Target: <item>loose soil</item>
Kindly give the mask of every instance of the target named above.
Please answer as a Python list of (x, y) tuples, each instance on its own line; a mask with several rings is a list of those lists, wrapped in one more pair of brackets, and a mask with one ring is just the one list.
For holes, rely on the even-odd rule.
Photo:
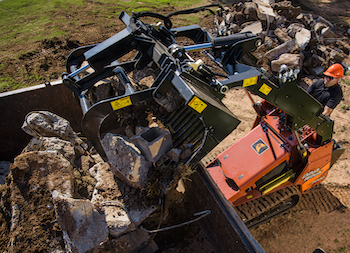
[[(335, 129), (334, 139), (342, 144), (345, 149), (344, 153), (330, 171), (326, 180), (319, 186), (305, 194), (300, 204), (291, 211), (273, 219), (269, 222), (251, 230), (252, 234), (268, 253), (289, 252), (310, 253), (319, 246), (327, 252), (350, 252), (350, 211), (350, 168), (348, 159), (350, 155), (350, 135), (348, 134), (350, 126), (350, 90), (348, 84), (350, 79), (347, 75), (341, 83), (344, 94), (344, 99), (331, 115), (335, 122)], [(32, 85), (45, 80), (51, 81), (60, 77), (61, 73), (65, 71), (64, 65), (67, 55), (76, 47), (100, 42), (108, 38), (125, 27), (116, 20), (116, 27), (106, 27), (101, 24), (94, 23), (94, 17), (89, 16), (77, 10), (73, 18), (84, 19), (90, 25), (79, 27), (70, 27), (70, 37), (43, 40), (26, 46), (25, 50), (16, 45), (12, 45), (0, 50), (6, 52), (0, 59), (6, 68), (1, 75), (10, 76), (21, 82)], [(197, 224), (193, 224), (181, 230), (175, 230), (171, 233), (165, 233), (158, 237), (158, 242), (164, 252), (211, 252), (212, 250), (207, 240), (200, 230)], [(294, 6), (300, 5), (304, 11), (321, 15), (335, 24), (338, 30), (345, 36), (349, 23), (350, 0), (340, 1), (335, 0), (319, 1), (314, 0), (304, 1), (294, 0)], [(234, 132), (222, 142), (221, 147), (228, 146), (248, 132), (253, 122), (255, 115), (249, 100), (241, 89), (232, 89), (227, 95), (224, 102), (242, 122)], [(0, 215), (1, 223), (2, 221), (0, 243), (1, 250), (5, 250), (8, 244), (7, 235), (9, 226), (4, 221), (8, 214), (4, 213)], [(32, 231), (25, 231), (33, 234), (33, 238), (39, 238), (37, 233), (40, 231), (42, 224), (36, 220), (36, 225)], [(309, 85), (318, 77), (302, 75), (301, 83)], [(203, 19), (201, 26), (211, 26), (212, 18)], [(165, 14), (174, 10), (171, 6), (156, 11)], [(54, 239), (60, 231), (54, 226), (51, 233)], [(2, 190), (2, 199), (8, 198), (10, 193)], [(47, 220), (55, 220), (52, 211), (47, 215)], [(94, 2), (89, 1), (84, 4), (94, 9)], [(183, 21), (179, 17), (174, 24), (178, 27)], [(22, 249), (30, 249), (30, 242), (26, 242)], [(13, 56), (19, 51), (28, 52), (17, 57)], [(40, 77), (40, 81), (32, 78), (34, 74)], [(56, 24), (66, 30), (66, 24)], [(23, 75), (19, 75), (19, 69), (24, 69)], [(58, 11), (54, 15), (67, 15)], [(346, 58), (345, 63), (350, 65), (350, 61)], [(40, 247), (34, 249), (41, 252)], [(57, 244), (63, 244), (59, 240)]]

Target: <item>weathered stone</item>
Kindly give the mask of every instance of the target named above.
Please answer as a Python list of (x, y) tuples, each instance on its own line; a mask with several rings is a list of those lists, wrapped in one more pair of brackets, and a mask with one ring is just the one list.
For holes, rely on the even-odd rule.
[(290, 36), (293, 38), (294, 38), (296, 33), (300, 31), (301, 31), (301, 29), (305, 27), (303, 24), (295, 23), (292, 24), (287, 27), (286, 31), (289, 35)]
[(327, 28), (323, 28), (321, 31), (321, 34), (323, 38), (337, 38), (337, 35), (332, 31), (330, 27), (326, 27)]
[(174, 148), (172, 149), (167, 153), (172, 161), (178, 162), (180, 157), (181, 152), (183, 152), (179, 149)]
[(68, 141), (66, 141), (56, 137), (43, 137), (41, 138), (33, 138), (24, 149), (22, 152), (39, 151), (56, 151), (69, 161), (72, 162), (74, 161), (75, 157), (74, 147), (72, 143)]
[(237, 24), (233, 23), (231, 23), (229, 27), (229, 30), (231, 34), (233, 34), (239, 32), (240, 28)]
[(104, 214), (99, 212), (93, 204), (89, 200), (68, 198), (55, 190), (52, 195), (55, 207), (57, 220), (62, 230), (65, 243), (70, 252), (85, 252), (99, 245), (108, 238), (108, 230)]
[(284, 27), (285, 25), (288, 21), (285, 17), (277, 14), (276, 15), (274, 22), (273, 21), (272, 26), (279, 27)]
[(272, 23), (274, 19), (276, 16), (272, 7), (271, 6), (271, 2), (268, 0), (252, 0), (257, 4), (259, 12), (258, 15), (258, 16), (260, 20), (266, 20), (271, 23)]
[(281, 55), (289, 52), (294, 48), (295, 42), (294, 40), (289, 40), (291, 41), (286, 42), (271, 50), (265, 53), (265, 55), (269, 60), (273, 60), (280, 56)]
[(336, 62), (342, 62), (344, 60), (345, 56), (345, 54), (340, 50), (336, 48), (335, 48), (331, 50), (329, 55), (331, 60), (335, 61)]
[(133, 143), (139, 148), (144, 156), (150, 161), (154, 163), (164, 154), (170, 150), (173, 146), (172, 144), (172, 140), (170, 132), (162, 129), (158, 127), (151, 128), (146, 128), (138, 134), (129, 139)]
[[(121, 202), (114, 200), (121, 197), (121, 192), (119, 191), (119, 187), (116, 181), (115, 181), (113, 173), (110, 171), (108, 163), (103, 162), (95, 165), (89, 171), (91, 175), (95, 178), (97, 182), (93, 193), (91, 201), (93, 204), (100, 205), (105, 214), (107, 226), (108, 226), (109, 232), (112, 236), (116, 237), (122, 234), (135, 229), (135, 228), (128, 216), (126, 212), (122, 207)], [(104, 193), (108, 193), (105, 195), (109, 197), (104, 197)]]
[(28, 134), (35, 137), (45, 136), (46, 137), (59, 137), (65, 140), (69, 140), (70, 135), (75, 135), (75, 134), (68, 121), (59, 116), (47, 111), (42, 111), (38, 112), (33, 112), (28, 114), (25, 121), (22, 126), (22, 130), (23, 130)]
[(271, 5), (276, 12), (280, 15), (282, 15), (288, 19), (292, 19), (298, 16), (301, 12), (301, 7), (299, 6), (296, 7), (292, 6), (291, 2), (289, 1), (282, 1), (280, 2), (279, 2), (271, 4)]
[(151, 165), (151, 163), (142, 155), (140, 151), (134, 144), (127, 141), (122, 137), (114, 134), (108, 133), (102, 140), (102, 144), (106, 154), (110, 168), (113, 174), (125, 181), (133, 187), (139, 188), (143, 188), (146, 184), (147, 180), (147, 176), (148, 170)]
[(251, 32), (256, 35), (260, 34), (262, 31), (262, 25), (261, 21), (257, 21), (247, 26), (240, 31), (240, 32), (244, 33), (245, 32)]
[(111, 81), (107, 79), (103, 79), (94, 84), (92, 91), (93, 95), (96, 97), (95, 101), (97, 102), (107, 98), (110, 97), (111, 90), (112, 88)]
[(56, 190), (65, 195), (69, 197), (73, 196), (74, 188), (74, 176), (72, 171), (72, 167), (69, 161), (61, 156), (57, 152), (51, 151), (34, 151), (30, 152), (24, 153), (18, 156), (14, 159), (14, 163), (10, 165), (10, 169), (12, 170), (12, 174), (15, 180), (24, 180), (26, 173), (30, 172), (32, 180), (37, 180), (41, 182), (45, 185), (44, 187), (50, 191)]
[(244, 12), (246, 19), (251, 20), (257, 20), (258, 18), (258, 7), (256, 3), (252, 2), (245, 2), (244, 5)]
[(323, 23), (317, 22), (314, 26), (314, 30), (318, 33), (320, 33), (322, 29), (329, 27)]
[(34, 137), (58, 137), (64, 140), (72, 142), (75, 148), (77, 153), (83, 154), (85, 149), (87, 148), (86, 144), (79, 138), (70, 125), (70, 122), (55, 114), (47, 111), (40, 111), (38, 112), (32, 112), (28, 114), (22, 126), (22, 130), (28, 134)]
[(274, 42), (271, 38), (272, 37), (266, 36), (264, 42), (265, 47), (266, 45), (266, 49), (268, 49), (272, 48), (275, 43)]
[(276, 60), (271, 61), (271, 69), (276, 72), (278, 72), (280, 69), (282, 65), (286, 65), (288, 67), (295, 67), (299, 69), (300, 70), (302, 66), (302, 57), (298, 54), (290, 54), (286, 53), (279, 56), (280, 57)]
[(288, 33), (279, 28), (276, 28), (274, 31), (275, 34), (281, 41), (286, 42), (290, 41), (292, 39), (288, 34)]
[(178, 91), (174, 88), (173, 88), (168, 91), (167, 91), (165, 95), (159, 98), (155, 98), (155, 101), (160, 105), (165, 108), (168, 112), (172, 112), (179, 108), (179, 106), (183, 103), (183, 99), (180, 95)]
[(296, 32), (295, 37), (295, 42), (298, 48), (298, 49), (302, 50), (306, 50), (305, 49), (309, 43), (311, 38), (311, 32), (308, 30), (304, 28), (303, 27), (300, 31)]
[(109, 232), (111, 236), (116, 237), (117, 237), (128, 232), (136, 229), (127, 213), (120, 202), (114, 201), (107, 201), (109, 202), (104, 202), (101, 209), (103, 209), (107, 225), (108, 225)]
[[(91, 202), (97, 205), (102, 205), (101, 207), (101, 208), (106, 214), (106, 218), (108, 226), (111, 234), (115, 236), (121, 231), (129, 231), (133, 229), (137, 226), (141, 224), (146, 218), (156, 210), (156, 206), (143, 206), (142, 209), (133, 204), (142, 201), (141, 197), (137, 196), (132, 196), (130, 192), (123, 193), (130, 195), (130, 204), (128, 199), (124, 198), (119, 185), (121, 182), (120, 180), (115, 178), (107, 162), (101, 162), (92, 167), (89, 171), (91, 175), (95, 178), (97, 182), (91, 199)], [(123, 201), (126, 207), (129, 212), (129, 222), (128, 224), (125, 215), (123, 217), (119, 217), (118, 211), (115, 206), (103, 205), (104, 202), (107, 203), (110, 201), (118, 201), (114, 203)], [(121, 188), (126, 191), (125, 187)], [(119, 223), (119, 218), (122, 220)], [(118, 219), (114, 218), (113, 216), (117, 217)]]
[(6, 161), (0, 161), (0, 184), (5, 184), (7, 175), (9, 174), (10, 170), (10, 162)]
[(230, 12), (226, 14), (225, 20), (227, 24), (233, 24), (234, 22), (234, 13), (232, 12)]
[(236, 24), (239, 25), (240, 25), (245, 22), (245, 15), (241, 12), (236, 12), (234, 15), (234, 19)]
[(316, 75), (320, 75), (325, 71), (325, 67), (323, 66), (319, 66), (317, 67), (311, 68), (310, 70), (310, 74)]
[(148, 233), (140, 229), (134, 231), (120, 237), (116, 239), (110, 240), (94, 248), (86, 253), (102, 253), (109, 252), (112, 248), (114, 253), (134, 253), (138, 252), (143, 253), (152, 253), (157, 251), (158, 247), (156, 243), (151, 239), (151, 234)]

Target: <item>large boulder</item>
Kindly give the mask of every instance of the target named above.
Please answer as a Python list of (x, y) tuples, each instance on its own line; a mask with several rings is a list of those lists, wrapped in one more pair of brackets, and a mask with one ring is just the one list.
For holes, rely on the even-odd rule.
[(285, 53), (287, 54), (282, 54), (278, 59), (271, 62), (271, 69), (276, 72), (278, 72), (280, 69), (282, 65), (286, 65), (288, 67), (295, 67), (299, 69), (300, 70), (302, 66), (302, 56), (299, 54), (293, 54)]
[(290, 41), (284, 43), (272, 49), (265, 53), (265, 58), (266, 56), (269, 60), (273, 60), (277, 58), (281, 55), (287, 53), (288, 53), (294, 48), (295, 42), (294, 40), (290, 40)]
[(142, 188), (146, 186), (147, 180), (147, 174), (151, 164), (141, 153), (139, 149), (132, 143), (127, 141), (126, 139), (119, 135), (116, 135), (108, 132), (102, 140), (102, 144), (106, 154), (110, 168), (114, 175), (125, 181), (133, 187), (138, 188)]
[(54, 191), (52, 195), (55, 207), (58, 224), (59, 224), (62, 230), (64, 239), (69, 252), (83, 253), (99, 245), (103, 242), (108, 239), (108, 229), (104, 214), (93, 205), (89, 200), (81, 199), (74, 199), (63, 195), (56, 191)]
[(130, 187), (120, 180), (114, 176), (110, 169), (109, 165), (105, 162), (101, 162), (92, 167), (89, 171), (91, 175), (95, 178), (97, 182), (92, 197), (91, 202), (97, 205), (100, 205), (106, 216), (106, 219), (110, 233), (112, 236), (116, 237), (124, 233), (134, 230), (136, 226), (140, 225), (146, 218), (156, 210), (156, 207), (152, 205), (147, 206), (139, 204), (143, 201), (143, 196), (140, 196), (137, 191)]

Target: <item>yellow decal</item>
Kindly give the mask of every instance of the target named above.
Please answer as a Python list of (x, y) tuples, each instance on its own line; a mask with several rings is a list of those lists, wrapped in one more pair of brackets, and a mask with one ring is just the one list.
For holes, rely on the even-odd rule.
[(132, 103), (129, 96), (123, 98), (110, 102), (113, 109), (113, 110), (117, 110), (128, 106), (131, 105), (132, 105)]
[(253, 195), (249, 195), (245, 198), (250, 199), (254, 196)]
[(264, 84), (260, 87), (259, 91), (264, 94), (267, 95), (271, 92), (272, 88), (265, 84)]
[(194, 97), (188, 104), (188, 105), (199, 113), (203, 113), (202, 112), (207, 106), (206, 104), (197, 97)]
[(243, 80), (243, 87), (247, 87), (253, 85), (255, 85), (257, 82), (258, 76), (249, 78)]

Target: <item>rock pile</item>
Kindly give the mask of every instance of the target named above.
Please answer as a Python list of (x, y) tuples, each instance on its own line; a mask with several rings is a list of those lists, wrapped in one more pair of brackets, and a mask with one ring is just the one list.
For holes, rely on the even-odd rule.
[(336, 62), (340, 63), (349, 53), (349, 45), (346, 43), (347, 33), (342, 34), (333, 24), (321, 16), (303, 12), (299, 6), (293, 6), (291, 1), (254, 0), (247, 2), (242, 2), (235, 4), (231, 7), (225, 7), (221, 15), (223, 19), (220, 25), (219, 33), (224, 34), (233, 34), (239, 32), (251, 32), (263, 38), (263, 43), (254, 54), (266, 70), (271, 70), (275, 73), (279, 72), (280, 68), (283, 64), (297, 68), (305, 74), (312, 75), (320, 75), (330, 65)]
[[(45, 110), (28, 114), (22, 127), (24, 131), (34, 137), (10, 166), (11, 172), (8, 178), (8, 184), (2, 186), (1, 206), (6, 212), (2, 213), (3, 226), (8, 226), (9, 243), (7, 248), (11, 252), (23, 252), (28, 250), (25, 245), (31, 245), (30, 251), (61, 252), (105, 252), (111, 249), (115, 252), (155, 252), (158, 248), (150, 232), (140, 229), (140, 224), (156, 211), (160, 205), (159, 200), (169, 189), (169, 185), (160, 178), (156, 181), (151, 181), (149, 171), (152, 165), (141, 153), (137, 146), (120, 136), (113, 134), (107, 134), (103, 140), (107, 155), (115, 156), (110, 163), (104, 162), (99, 155), (89, 150), (89, 145), (75, 133), (67, 120)], [(157, 147), (165, 154), (172, 147), (168, 145), (165, 149)], [(162, 145), (161, 137), (153, 145)], [(165, 130), (155, 130), (161, 133), (169, 137)], [(158, 153), (150, 156), (152, 159), (163, 154)], [(145, 134), (146, 128), (140, 130), (140, 135)], [(172, 175), (176, 185), (179, 178)], [(157, 158), (151, 162), (157, 163)]]

